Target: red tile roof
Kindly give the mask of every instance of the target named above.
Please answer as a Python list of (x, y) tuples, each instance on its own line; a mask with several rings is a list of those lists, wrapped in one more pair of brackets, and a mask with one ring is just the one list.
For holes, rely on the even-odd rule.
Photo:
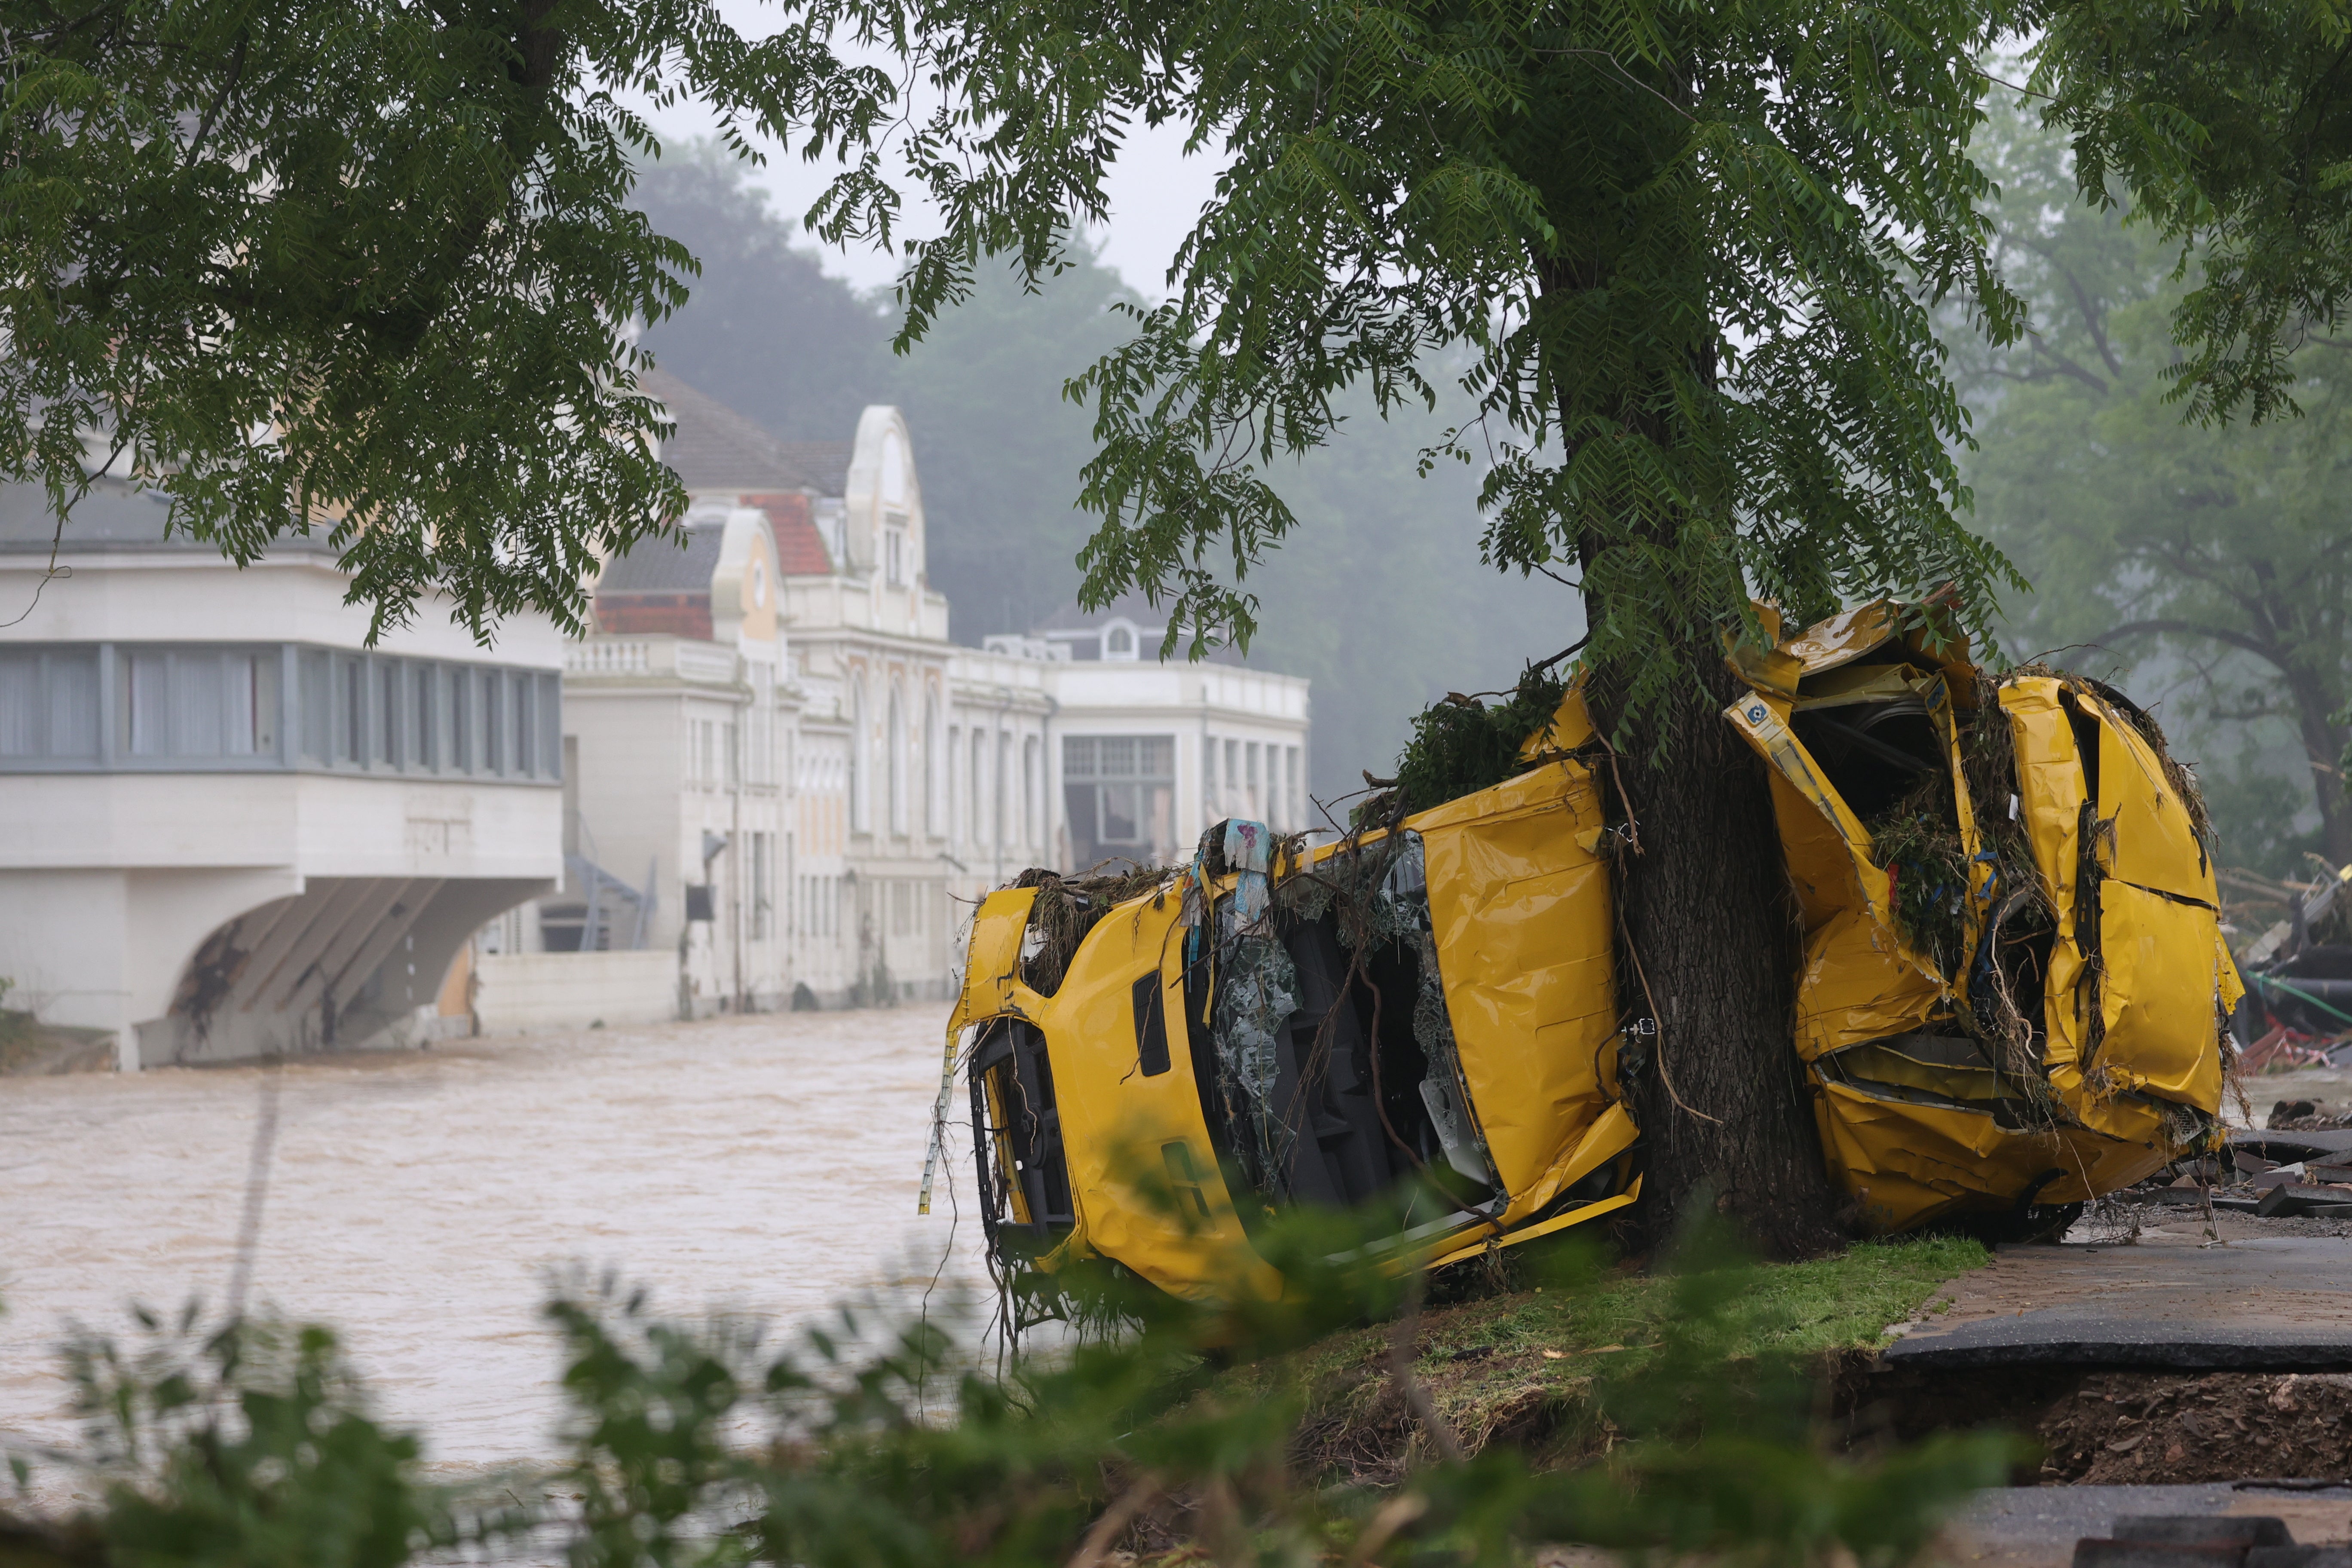
[(769, 520), (778, 552), (778, 569), (782, 575), (829, 575), (834, 568), (825, 542), (813, 521), (807, 495), (796, 493), (748, 493), (739, 496), (739, 504), (761, 510)]

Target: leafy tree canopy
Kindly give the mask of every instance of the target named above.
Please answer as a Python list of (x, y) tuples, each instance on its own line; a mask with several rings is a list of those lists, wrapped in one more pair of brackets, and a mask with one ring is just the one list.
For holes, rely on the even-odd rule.
[(0, 128), (10, 152), (0, 172), (0, 318), (10, 342), (0, 373), (0, 476), (42, 482), (62, 510), (105, 464), (159, 484), (173, 499), (173, 522), (247, 562), (290, 526), (327, 529), (381, 626), (438, 589), (478, 636), (499, 616), (532, 605), (575, 625), (583, 570), (676, 511), (682, 499), (644, 441), (658, 415), (629, 377), (628, 323), (663, 317), (684, 298), (685, 255), (629, 206), (631, 153), (651, 145), (646, 125), (614, 96), (625, 89), (662, 103), (692, 94), (717, 109), (732, 136), (786, 124), (772, 83), (789, 79), (803, 101), (848, 89), (838, 127), (855, 138), (882, 88), (873, 75), (784, 40), (747, 44), (706, 0), (374, 0), (325, 6), (287, 0), (0, 2)]
[[(2072, 201), (2076, 178), (2064, 139), (2003, 100), (1979, 141), (1979, 157), (2000, 185), (2000, 263), (2031, 307), (2034, 329), (2011, 351), (1969, 359), (1960, 382), (1987, 411), (1969, 468), (1981, 523), (2036, 584), (2005, 628), (2019, 650), (2067, 649), (2063, 658), (2167, 667), (2189, 710), (2167, 718), (2206, 757), (2227, 859), (2279, 873), (2298, 870), (2294, 816), (2318, 807), (2320, 847), (2336, 861), (2352, 860), (2352, 813), (2336, 764), (2348, 739), (2342, 710), (2352, 691), (2352, 366), (2341, 343), (2318, 339), (2285, 362), (2305, 418), (2261, 424), (2182, 423), (2169, 324), (2184, 298), (2208, 283), (2173, 278), (2174, 252), (2146, 225), (2126, 225), (2122, 206), (2100, 210)], [(2291, 792), (2263, 784), (2279, 771), (2251, 752), (2265, 728), (2284, 732)]]
[(2207, 421), (2245, 412), (2258, 418), (2294, 410), (2307, 371), (2296, 359), (2302, 344), (2339, 329), (2352, 302), (2352, 14), (2337, 5), (2280, 0), (2063, 0), (2028, 7), (2021, 19), (2035, 34), (2031, 87), (2048, 121), (2071, 134), (2080, 192), (2105, 202), (2128, 192), (2139, 218), (2181, 258), (2195, 258), (2197, 277), (2170, 304), (2170, 330), (2185, 353), (2167, 377), (2193, 416)]
[[(1965, 4), (1675, 5), (1328, 7), (1280, 0), (1202, 0), (1181, 5), (887, 6), (860, 2), (803, 12), (787, 31), (807, 53), (845, 31), (909, 56), (939, 103), (903, 130), (906, 156), (943, 221), (939, 236), (908, 245), (908, 340), (971, 290), (985, 257), (1010, 253), (1034, 277), (1071, 262), (1077, 222), (1105, 217), (1104, 177), (1132, 122), (1177, 122), (1230, 164), (1175, 265), (1168, 303), (1132, 310), (1134, 334), (1076, 381), (1097, 417), (1085, 501), (1104, 519), (1083, 556), (1090, 603), (1139, 585), (1172, 595), (1177, 623), (1255, 632), (1260, 604), (1241, 579), (1297, 522), (1268, 474), (1277, 458), (1327, 442), (1351, 388), (1384, 410), (1438, 399), (1425, 369), (1434, 350), (1465, 352), (1472, 418), (1431, 460), (1487, 457), (1486, 555), (1499, 565), (1559, 570), (1582, 584), (1592, 616), (1592, 658), (1624, 673), (1635, 710), (1681, 689), (1755, 590), (1810, 616), (1841, 598), (1954, 579), (1979, 605), (2004, 566), (1953, 521), (1961, 417), (1930, 322), (1929, 302), (1957, 290), (2004, 333), (2015, 307), (1985, 264), (1982, 180), (1965, 154), (1981, 84), (1970, 62), (1992, 31), (1987, 13)], [(831, 240), (892, 237), (901, 204), (875, 141), (811, 214)], [(856, 140), (851, 105), (785, 84), (808, 135)]]

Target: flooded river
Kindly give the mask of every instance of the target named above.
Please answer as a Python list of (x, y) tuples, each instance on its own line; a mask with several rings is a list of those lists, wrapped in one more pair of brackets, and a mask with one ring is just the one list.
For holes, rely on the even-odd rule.
[[(334, 1324), (374, 1389), (382, 1415), (423, 1431), (435, 1467), (456, 1474), (548, 1454), (558, 1412), (556, 1345), (536, 1316), (549, 1272), (582, 1262), (650, 1287), (656, 1310), (681, 1318), (720, 1308), (795, 1323), (865, 1292), (897, 1298), (982, 1285), (960, 1097), (932, 1218), (914, 1215), (947, 1011), (924, 1007), (443, 1042), (432, 1051), (323, 1058), (278, 1068), (277, 1137), (251, 1271), (251, 1300), (289, 1317)], [(121, 1331), (130, 1301), (172, 1310), (194, 1294), (218, 1304), (228, 1288), (268, 1071), (254, 1068), (0, 1080), (0, 1445), (71, 1438), (54, 1350), (68, 1320)]]

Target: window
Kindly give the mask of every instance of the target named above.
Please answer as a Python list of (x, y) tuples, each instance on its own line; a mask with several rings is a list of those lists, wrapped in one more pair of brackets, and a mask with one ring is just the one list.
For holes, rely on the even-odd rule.
[(1107, 632), (1104, 642), (1105, 658), (1108, 659), (1133, 659), (1136, 656), (1136, 638), (1133, 630), (1124, 626), (1115, 626)]
[(992, 843), (1000, 848), (1008, 842), (1007, 797), (1007, 779), (1010, 737), (1000, 730), (994, 737), (993, 772), (991, 783), (991, 803)]
[(419, 663), (412, 667), (409, 709), (410, 736), (407, 751), (412, 764), (428, 770), (439, 766), (445, 751), (437, 730), (439, 671), (434, 665)]
[(341, 704), (339, 726), (340, 742), (336, 761), (352, 765), (362, 764), (366, 759), (365, 706), (366, 702), (365, 668), (363, 661), (356, 658), (345, 658), (341, 661)]
[(865, 684), (862, 675), (853, 677), (851, 686), (851, 734), (849, 791), (850, 824), (853, 832), (864, 833), (871, 831), (870, 806), (867, 798), (871, 776), (869, 722)]
[(99, 653), (95, 647), (0, 653), (0, 759), (95, 759), (99, 753)]
[(1084, 870), (1108, 858), (1145, 858), (1157, 847), (1172, 849), (1173, 738), (1167, 736), (1064, 737), (1064, 763), (1066, 816), (1078, 870)]
[[(503, 772), (517, 777), (552, 779), (560, 775), (561, 693), (559, 675), (273, 644), (261, 646), (115, 644), (0, 650), (0, 765), (25, 772), (72, 759), (127, 769), (263, 770), (289, 767), (452, 773)], [(101, 732), (101, 685), (111, 710), (110, 732)], [(289, 718), (296, 733), (280, 736)]]
[(766, 940), (772, 931), (772, 908), (771, 834), (754, 831), (751, 835), (751, 938), (756, 941)]
[(165, 753), (191, 757), (218, 756), (225, 752), (227, 721), (225, 672), (221, 655), (192, 653), (164, 656), (169, 692)]
[(535, 677), (538, 695), (537, 711), (539, 725), (539, 773), (551, 778), (560, 778), (562, 774), (562, 744), (561, 676), (553, 672), (542, 672)]
[(123, 680), (121, 705), (124, 725), (123, 748), (131, 756), (163, 756), (169, 751), (167, 674), (168, 663), (165, 654), (128, 654), (118, 659)]
[(509, 772), (527, 776), (537, 771), (535, 709), (535, 682), (527, 676), (519, 675), (512, 679), (511, 689), (513, 740), (509, 761)]
[(451, 670), (449, 682), (451, 744), (450, 764), (456, 771), (470, 773), (477, 768), (479, 752), (477, 719), (478, 706), (473, 672), (462, 667)]
[(906, 531), (898, 527), (885, 530), (885, 553), (887, 585), (896, 588), (907, 586), (908, 581), (907, 540)]
[(280, 654), (275, 650), (226, 655), (226, 676), (227, 686), (227, 751), (234, 755), (273, 758), (278, 754), (280, 711), (279, 689), (283, 662)]
[(482, 714), (485, 746), (481, 763), (482, 771), (493, 773), (505, 773), (511, 770), (510, 737), (508, 731), (509, 706), (503, 672), (495, 670), (481, 671)]
[(1024, 843), (1033, 847), (1040, 845), (1043, 837), (1038, 817), (1039, 797), (1037, 774), (1041, 743), (1036, 737), (1029, 737), (1024, 742), (1022, 771), (1022, 827)]
[(886, 738), (887, 811), (888, 831), (898, 837), (908, 833), (908, 758), (900, 689), (895, 680), (890, 689), (887, 707)]
[(401, 696), (404, 671), (397, 664), (387, 662), (378, 667), (379, 714), (377, 726), (381, 738), (377, 759), (385, 765), (397, 767), (404, 759), (405, 750), (402, 744), (403, 721)]
[(302, 736), (301, 753), (306, 760), (325, 763), (331, 760), (334, 749), (332, 665), (330, 655), (321, 650), (305, 650), (299, 655), (298, 665)]
[(982, 818), (984, 735), (976, 727), (970, 733), (969, 790), (967, 802), (969, 827), (967, 842), (976, 847), (982, 843)]
[(940, 745), (938, 700), (936, 695), (926, 693), (921, 757), (923, 825), (925, 834), (934, 838), (943, 837), (946, 825), (941, 809), (941, 756)]

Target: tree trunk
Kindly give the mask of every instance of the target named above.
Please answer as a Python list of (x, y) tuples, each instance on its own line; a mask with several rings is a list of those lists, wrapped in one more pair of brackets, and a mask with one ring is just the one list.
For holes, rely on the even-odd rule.
[(2282, 660), (2275, 660), (2285, 674), (2290, 695), (2296, 706), (2296, 722), (2321, 822), (2321, 849), (2328, 860), (2339, 867), (2352, 862), (2352, 794), (2341, 771), (2352, 736), (2352, 730), (2336, 721), (2339, 707), (2315, 677)]
[(1696, 1203), (1708, 1203), (1768, 1258), (1812, 1256), (1842, 1244), (1838, 1195), (1826, 1169), (1806, 1083), (1792, 1045), (1793, 1001), (1801, 944), (1763, 765), (1720, 713), (1738, 692), (1717, 651), (1693, 652), (1707, 689), (1691, 691), (1671, 716), (1673, 741), (1652, 760), (1649, 737), (1638, 735), (1619, 765), (1639, 835), (1641, 853), (1621, 857), (1620, 968), (1625, 1013), (1656, 1020), (1645, 1069), (1633, 1076), (1633, 1099), (1645, 1152), (1643, 1197), (1633, 1223), (1643, 1250), (1670, 1242)]

